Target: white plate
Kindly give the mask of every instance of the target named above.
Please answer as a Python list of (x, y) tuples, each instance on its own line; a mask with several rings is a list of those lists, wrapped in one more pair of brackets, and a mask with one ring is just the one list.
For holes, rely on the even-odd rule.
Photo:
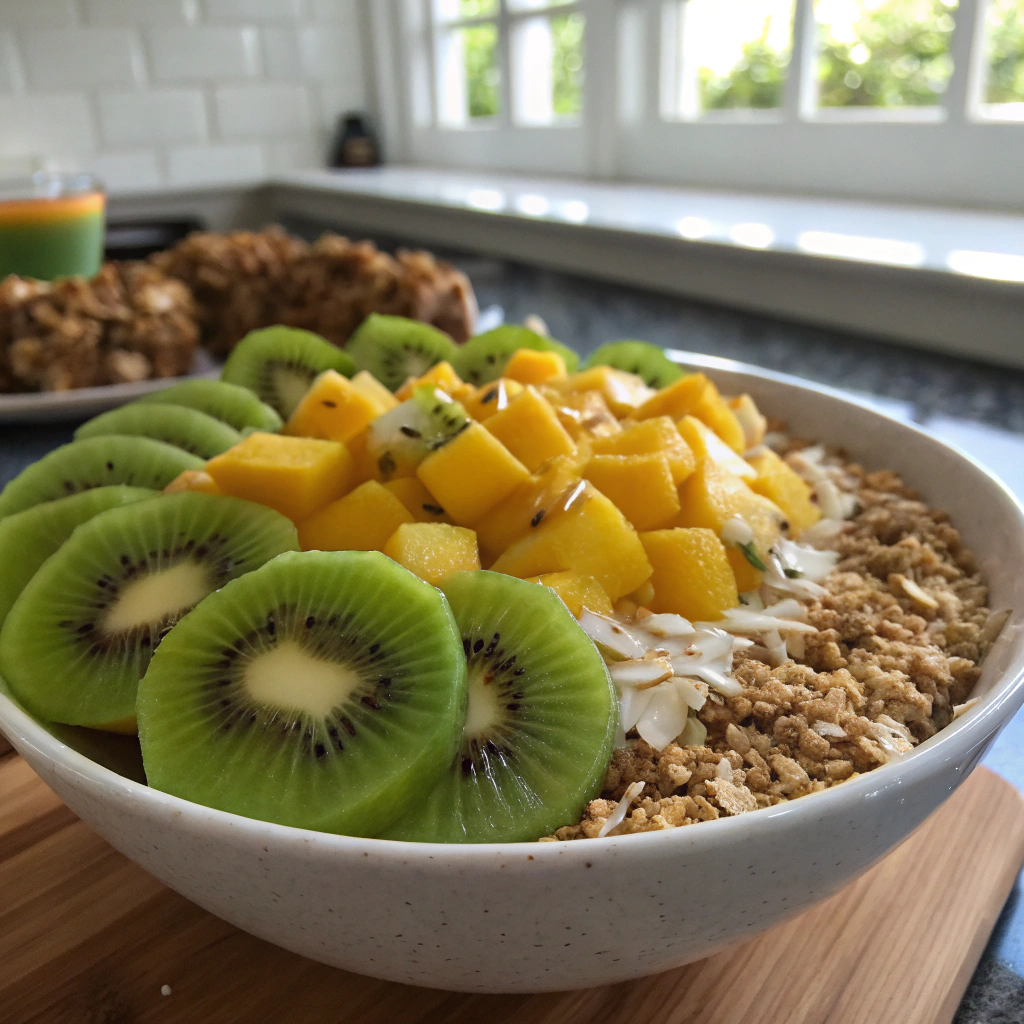
[(197, 351), (192, 367), (193, 372), (187, 376), (146, 380), (137, 382), (60, 391), (0, 394), (0, 424), (58, 422), (84, 419), (185, 380), (200, 378), (218, 378), (222, 367), (213, 361), (204, 351)]

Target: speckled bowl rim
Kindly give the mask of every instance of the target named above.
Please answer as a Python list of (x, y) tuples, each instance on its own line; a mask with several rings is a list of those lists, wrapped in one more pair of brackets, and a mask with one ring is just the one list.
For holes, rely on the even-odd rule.
[[(627, 853), (640, 860), (664, 854), (667, 845), (684, 850), (731, 841), (749, 832), (754, 840), (758, 831), (784, 829), (798, 816), (825, 818), (846, 811), (855, 814), (859, 804), (886, 789), (927, 779), (944, 760), (963, 761), (963, 748), (970, 754), (1004, 726), (1024, 684), (1024, 653), (1023, 649), (977, 706), (903, 757), (841, 784), (778, 805), (689, 827), (577, 842), (570, 841), (485, 844), (432, 844), (334, 835), (261, 821), (200, 805), (148, 787), (105, 768), (52, 736), (0, 691), (0, 726), (18, 746), (30, 748), (66, 777), (76, 777), (90, 789), (106, 789), (112, 798), (143, 806), (148, 814), (188, 821), (188, 829), (202, 834), (241, 833), (257, 845), (273, 842), (284, 847), (314, 846), (338, 853), (339, 857), (372, 855), (380, 859), (404, 864), (455, 859), (484, 865), (514, 856), (541, 862), (568, 857), (580, 863)], [(863, 410), (904, 430), (909, 430), (956, 455), (1003, 493), (1015, 513), (1017, 530), (1024, 534), (1024, 506), (999, 478), (970, 455), (913, 424), (906, 423), (843, 391), (738, 361), (677, 350), (667, 350), (674, 362), (693, 367), (754, 375), (766, 381), (797, 387)]]

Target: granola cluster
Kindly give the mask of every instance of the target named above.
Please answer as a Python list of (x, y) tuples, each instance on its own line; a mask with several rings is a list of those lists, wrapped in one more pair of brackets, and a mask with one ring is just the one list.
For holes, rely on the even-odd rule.
[(107, 263), (94, 279), (66, 278), (53, 284), (11, 276), (0, 281), (0, 391), (63, 390), (187, 374), (199, 336), (192, 294), (186, 286), (144, 263)]
[(827, 594), (809, 605), (809, 621), (819, 632), (808, 636), (802, 657), (776, 668), (741, 652), (733, 670), (744, 691), (731, 699), (713, 693), (699, 715), (708, 731), (706, 746), (655, 749), (639, 739), (614, 752), (600, 799), (590, 802), (580, 823), (559, 829), (551, 839), (595, 838), (632, 782), (644, 788), (613, 835), (660, 830), (754, 810), (820, 790), (877, 767), (934, 734), (953, 719), (956, 707), (968, 699), (1000, 621), (986, 608), (987, 592), (972, 558), (944, 513), (927, 508), (892, 472), (867, 473), (850, 463), (840, 478), (857, 499), (859, 510), (830, 545), (841, 554), (835, 570), (824, 582)]

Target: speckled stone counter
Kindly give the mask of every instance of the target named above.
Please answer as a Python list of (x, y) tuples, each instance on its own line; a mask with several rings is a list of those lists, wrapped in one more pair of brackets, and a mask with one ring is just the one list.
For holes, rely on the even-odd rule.
[[(669, 297), (476, 257), (463, 257), (457, 260), (472, 278), (482, 310), (500, 306), (507, 321), (518, 322), (532, 312), (544, 318), (553, 335), (586, 353), (607, 340), (639, 337), (665, 346), (733, 358), (851, 390), (873, 399), (889, 412), (921, 423), (989, 464), (1020, 495), (1024, 496), (1024, 374), (723, 309), (706, 307)], [(1024, 882), (1018, 880), (956, 1017), (956, 1024), (1021, 1024), (1024, 1020)], [(74, 424), (48, 426), (0, 426), (0, 485), (48, 450), (70, 439)], [(1024, 712), (1009, 725), (984, 762), (1024, 790)]]

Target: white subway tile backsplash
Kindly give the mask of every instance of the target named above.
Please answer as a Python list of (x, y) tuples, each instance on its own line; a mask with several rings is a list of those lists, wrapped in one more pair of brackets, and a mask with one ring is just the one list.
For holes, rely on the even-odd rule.
[(172, 148), (168, 155), (168, 179), (171, 184), (187, 185), (192, 184), (210, 184), (259, 180), (265, 173), (265, 164), (263, 154), (259, 144), (243, 145), (192, 146)]
[(295, 140), (277, 140), (265, 144), (266, 162), (266, 172), (272, 175), (291, 171), (326, 167), (328, 141), (321, 137), (307, 137)]
[(199, 0), (83, 0), (85, 19), (88, 24), (109, 27), (168, 25), (189, 25), (197, 21), (200, 13)]
[(85, 98), (79, 95), (55, 95), (42, 96), (20, 95), (0, 98), (0, 145), (3, 157), (30, 158), (65, 157), (94, 152), (95, 144), (89, 107)]
[(52, 28), (69, 27), (77, 24), (78, 16), (75, 0), (0, 0), (0, 27), (19, 27)]
[(77, 28), (73, 29), (33, 29), (22, 32), (20, 37), (25, 75), (30, 89), (44, 91), (66, 90), (97, 85), (130, 85), (144, 80), (145, 75), (139, 43), (135, 32), (127, 29)]
[(21, 81), (13, 33), (9, 31), (0, 31), (0, 93), (8, 93), (16, 91), (19, 87)]
[(366, 110), (365, 91), (361, 83), (357, 83), (336, 83), (324, 84), (319, 87), (319, 110), (321, 127), (325, 130), (334, 132), (339, 117), (344, 112)]
[(204, 94), (197, 90), (163, 90), (152, 92), (104, 92), (99, 95), (98, 102), (101, 136), (104, 142), (112, 146), (129, 146), (162, 143), (186, 143), (203, 141), (207, 136)]
[(297, 80), (303, 76), (302, 58), (300, 50), (298, 29), (294, 27), (268, 27), (262, 29), (264, 72), (266, 77), (275, 80)]
[(140, 151), (108, 152), (92, 156), (81, 168), (96, 175), (109, 191), (127, 192), (158, 187), (162, 182), (162, 176), (156, 153), (151, 150), (138, 150)]
[(148, 30), (146, 35), (154, 78), (165, 81), (224, 80), (253, 77), (260, 72), (259, 32), (254, 26), (226, 27), (203, 27), (190, 28), (156, 28)]
[(300, 135), (309, 130), (310, 120), (309, 103), (305, 88), (299, 85), (265, 85), (218, 88), (215, 93), (215, 102), (220, 133), (226, 139), (291, 135)]
[(10, 157), (0, 156), (0, 179), (7, 178), (23, 177), (32, 174), (39, 169), (38, 162), (34, 157)]
[(354, 26), (358, 23), (358, 12), (355, 0), (311, 0), (312, 15), (315, 21), (326, 23), (343, 24)]
[(326, 80), (342, 80), (349, 81), (361, 78), (362, 74), (360, 40), (355, 29), (340, 25), (304, 27), (300, 32), (300, 48), (305, 76)]
[(209, 20), (226, 21), (258, 21), (288, 18), (300, 18), (303, 12), (301, 0), (205, 0), (205, 10)]

